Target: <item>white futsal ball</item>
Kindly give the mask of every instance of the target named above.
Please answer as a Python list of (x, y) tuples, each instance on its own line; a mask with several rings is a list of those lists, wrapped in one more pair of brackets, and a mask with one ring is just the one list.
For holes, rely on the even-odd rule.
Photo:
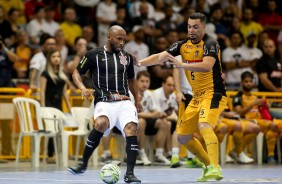
[(100, 173), (100, 178), (107, 184), (114, 184), (118, 182), (119, 180), (119, 179), (121, 172), (120, 168), (115, 164), (111, 163), (105, 165), (101, 168)]

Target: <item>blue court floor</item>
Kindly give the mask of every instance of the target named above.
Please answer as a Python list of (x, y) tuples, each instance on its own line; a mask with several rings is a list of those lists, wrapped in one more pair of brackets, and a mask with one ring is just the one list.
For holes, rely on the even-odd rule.
[[(103, 184), (99, 177), (99, 171), (102, 166), (93, 168), (91, 165), (84, 175), (77, 176), (69, 174), (66, 170), (66, 168), (57, 167), (51, 164), (42, 164), (39, 168), (35, 169), (31, 167), (30, 163), (26, 162), (20, 163), (16, 168), (14, 162), (0, 163), (0, 184)], [(220, 181), (211, 181), (208, 183), (218, 184), (216, 183), (225, 184), (229, 184), (233, 183), (237, 184), (268, 183), (278, 183), (282, 184), (282, 165), (271, 166), (263, 165), (241, 165), (227, 164), (222, 167), (223, 171), (224, 179)], [(200, 169), (189, 169), (182, 167), (174, 169), (163, 166), (136, 166), (135, 175), (145, 184), (182, 184), (197, 183), (195, 179), (201, 174), (202, 170)], [(122, 174), (118, 183), (123, 183), (123, 175), (125, 171), (125, 166), (121, 166)]]

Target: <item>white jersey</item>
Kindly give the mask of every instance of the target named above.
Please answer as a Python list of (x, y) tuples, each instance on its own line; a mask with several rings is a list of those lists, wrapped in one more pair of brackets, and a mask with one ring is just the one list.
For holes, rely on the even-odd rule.
[[(156, 106), (154, 101), (152, 92), (148, 90), (147, 90), (145, 91), (144, 91), (141, 101), (141, 103), (143, 110), (142, 112), (149, 112), (155, 110), (156, 110)], [(132, 102), (135, 103), (135, 100), (131, 92), (129, 90), (129, 95)]]
[(176, 95), (173, 93), (169, 95), (168, 100), (165, 95), (162, 87), (153, 91), (153, 98), (156, 106), (156, 110), (160, 111), (161, 112), (165, 112), (167, 109), (172, 108), (176, 111), (178, 110), (178, 106), (176, 100)]
[(46, 58), (44, 54), (42, 53), (44, 52), (40, 52), (36, 54), (31, 58), (29, 69), (30, 67), (30, 69), (34, 69), (38, 70), (38, 72), (34, 82), (34, 86), (35, 84), (38, 88), (40, 87), (39, 80), (42, 73), (45, 70), (46, 66)]

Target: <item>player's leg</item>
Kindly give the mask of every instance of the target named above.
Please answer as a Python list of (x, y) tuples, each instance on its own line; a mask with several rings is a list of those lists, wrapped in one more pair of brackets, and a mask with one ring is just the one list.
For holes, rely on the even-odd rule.
[(211, 99), (209, 94), (205, 95), (204, 99), (201, 103), (201, 107), (199, 115), (199, 127), (200, 133), (204, 140), (206, 145), (208, 155), (210, 159), (211, 164), (207, 166), (207, 171), (205, 175), (206, 179), (213, 179), (220, 180), (223, 178), (221, 169), (218, 163), (218, 140), (214, 132), (214, 128), (216, 125), (220, 115), (223, 109), (226, 107), (227, 99), (226, 97), (221, 95), (222, 94), (217, 94), (213, 93)]
[(134, 168), (135, 166), (138, 153), (138, 147), (137, 132), (138, 122), (137, 111), (134, 105), (131, 101), (127, 100), (128, 101), (121, 101), (119, 105), (117, 116), (118, 116), (118, 122), (115, 126), (120, 129), (122, 133), (126, 140), (127, 165), (127, 169), (125, 174), (124, 177), (124, 181), (127, 183), (141, 183), (141, 181), (135, 177), (134, 172)]
[(176, 122), (171, 122), (172, 126), (171, 128), (172, 140), (172, 148), (171, 150), (172, 154), (171, 158), (170, 165), (171, 168), (175, 168), (180, 167), (179, 150), (179, 146), (180, 146), (177, 140), (177, 133), (175, 127), (176, 129)]
[(148, 129), (146, 129), (146, 134), (154, 135), (152, 134), (155, 133), (156, 147), (155, 158), (155, 162), (165, 165), (169, 165), (170, 163), (170, 162), (164, 155), (164, 150), (167, 139), (167, 132), (170, 127), (168, 126), (168, 122), (164, 119), (158, 119), (154, 121), (148, 121)]
[(95, 120), (94, 126), (89, 135), (84, 149), (82, 161), (77, 163), (77, 165), (73, 167), (69, 167), (68, 169), (71, 173), (76, 174), (80, 174), (84, 173), (87, 167), (88, 161), (94, 151), (98, 146), (103, 135), (108, 135), (113, 125), (111, 126), (110, 122), (113, 122), (113, 118), (116, 114), (115, 107), (113, 106), (109, 103), (104, 102), (100, 102), (96, 104), (94, 111), (94, 122)]
[(151, 161), (149, 160), (145, 151), (145, 131), (147, 127), (147, 120), (142, 118), (139, 118), (138, 121), (139, 121), (138, 124), (138, 137), (139, 149), (138, 154), (139, 152), (139, 158), (143, 163), (143, 165), (151, 165)]

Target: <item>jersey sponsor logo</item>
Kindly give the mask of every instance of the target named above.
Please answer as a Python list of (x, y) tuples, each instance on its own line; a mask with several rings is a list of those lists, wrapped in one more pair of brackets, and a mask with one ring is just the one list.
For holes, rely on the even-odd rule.
[(195, 53), (195, 58), (198, 58), (199, 56), (199, 50), (196, 50)]
[(189, 49), (193, 49), (193, 46), (188, 44), (185, 44), (185, 47)]
[(86, 63), (87, 59), (85, 56), (84, 59), (81, 60), (80, 64), (80, 68), (83, 68), (84, 64)]
[(123, 55), (121, 55), (119, 56), (120, 62), (122, 65), (127, 65), (128, 64), (127, 57)]
[(206, 46), (204, 46), (204, 55), (207, 55), (208, 54), (208, 50)]
[(275, 78), (281, 78), (282, 74), (281, 71), (272, 71), (271, 75), (270, 76), (270, 77)]

